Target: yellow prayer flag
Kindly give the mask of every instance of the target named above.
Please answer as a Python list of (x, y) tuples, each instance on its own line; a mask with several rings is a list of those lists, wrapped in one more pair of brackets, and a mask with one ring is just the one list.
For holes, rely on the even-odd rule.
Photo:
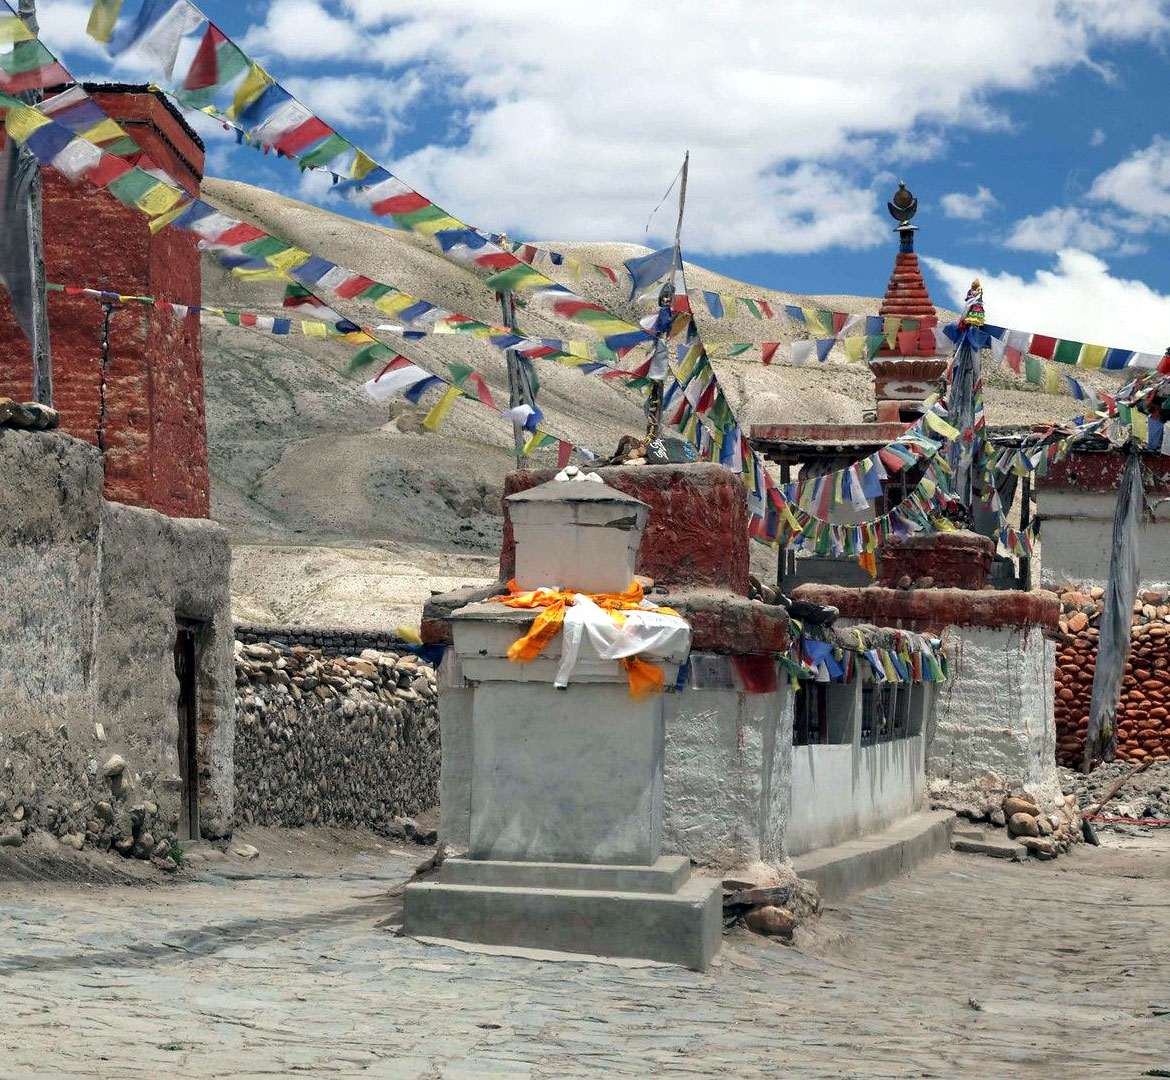
[(307, 337), (324, 338), (328, 337), (328, 329), (325, 323), (315, 320), (305, 320), (301, 322), (302, 334)]
[(568, 354), (574, 357), (578, 357), (588, 361), (594, 359), (588, 342), (581, 340), (570, 340), (567, 342), (568, 348)]
[(919, 484), (919, 489), (925, 498), (929, 499), (933, 497), (937, 490), (937, 486), (933, 480), (924, 476)]
[(274, 81), (262, 67), (259, 63), (253, 62), (246, 76), (237, 89), (235, 93), (232, 105), (226, 114), (231, 119), (236, 119), (245, 108), (259, 97), (269, 85), (272, 85)]
[(165, 214), (184, 198), (183, 193), (161, 182), (144, 193), (134, 202), (138, 207), (150, 217), (155, 217)]
[(439, 427), (450, 411), (454, 403), (462, 395), (462, 390), (458, 387), (453, 385), (448, 387), (441, 397), (422, 422), (422, 427), (433, 433), (437, 431)]
[(923, 414), (927, 425), (933, 431), (947, 439), (955, 439), (959, 437), (959, 432), (957, 428), (945, 421), (933, 411), (928, 411)]
[(1100, 368), (1107, 351), (1107, 347), (1098, 345), (1084, 344), (1082, 348), (1077, 362), (1078, 366), (1089, 368)]
[(50, 118), (42, 115), (36, 110), (23, 105), (10, 107), (6, 118), (5, 125), (8, 134), (18, 142), (23, 144), (33, 132), (52, 122)]
[(849, 361), (859, 362), (863, 359), (866, 342), (865, 336), (851, 336), (843, 339), (843, 343), (846, 356)]
[(735, 316), (737, 305), (737, 297), (733, 295), (725, 295), (720, 296), (724, 306), (725, 317), (730, 318)]
[(95, 0), (87, 25), (87, 33), (96, 40), (103, 43), (109, 43), (122, 5), (122, 0)]
[(1148, 416), (1135, 408), (1131, 412), (1131, 424), (1133, 436), (1143, 444), (1148, 443), (1149, 432), (1148, 425)]
[[(457, 219), (449, 216), (445, 216), (438, 219), (422, 222), (414, 226), (412, 230), (428, 237), (432, 237), (439, 231), (467, 228), (464, 224)], [(530, 287), (527, 283), (520, 287)], [(539, 280), (536, 284), (543, 284)]]
[(364, 179), (371, 172), (377, 167), (377, 163), (367, 155), (359, 147), (356, 151), (356, 157), (351, 172), (351, 177), (356, 180)]
[(285, 272), (273, 267), (258, 269), (237, 268), (232, 269), (232, 275), (238, 277), (258, 282), (271, 281), (287, 281), (288, 276)]
[(1048, 367), (1044, 368), (1043, 388), (1046, 393), (1059, 393), (1061, 389), (1061, 383), (1060, 374), (1054, 368)]
[(812, 335), (822, 335), (830, 332), (824, 326), (820, 318), (818, 309), (811, 307), (805, 307), (801, 308), (807, 328)]
[(304, 250), (294, 246), (285, 251), (265, 256), (265, 261), (280, 271), (286, 272), (304, 263), (310, 258), (309, 253)]
[(396, 315), (416, 303), (416, 298), (397, 292), (390, 292), (375, 301), (374, 306), (385, 313), (391, 315)]
[(99, 144), (121, 138), (127, 133), (115, 120), (107, 118), (81, 133), (81, 138), (92, 143)]
[(29, 29), (22, 20), (14, 16), (0, 17), (0, 44), (13, 44), (20, 42), (33, 40), (35, 36)]
[(152, 218), (149, 223), (149, 229), (153, 235), (169, 224), (186, 210), (190, 206), (190, 202), (185, 199), (181, 199), (178, 203), (169, 210)]

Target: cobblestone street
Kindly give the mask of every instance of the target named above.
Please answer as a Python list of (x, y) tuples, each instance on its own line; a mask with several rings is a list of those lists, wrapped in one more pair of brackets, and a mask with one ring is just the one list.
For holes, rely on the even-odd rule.
[(163, 885), (109, 886), (0, 883), (0, 1075), (7, 1077), (242, 1077), (287, 1075), (443, 1078), (600, 1076), (867, 1077), (1135, 1077), (1170, 1065), (1170, 841), (1105, 835), (1103, 849), (1082, 848), (1056, 862), (1015, 864), (951, 853), (924, 865), (915, 874), (831, 908), (795, 949), (740, 933), (726, 940), (720, 964), (706, 975), (660, 966), (537, 960), (430, 945), (395, 936), (402, 901), (386, 896), (419, 858), (368, 847), (344, 851), (334, 865), (297, 872), (267, 853), (280, 834), (267, 834), (260, 860), (207, 863), (192, 880)]

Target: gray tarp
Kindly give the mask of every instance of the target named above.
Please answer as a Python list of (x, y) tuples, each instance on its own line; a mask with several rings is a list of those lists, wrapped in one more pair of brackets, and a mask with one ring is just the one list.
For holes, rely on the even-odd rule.
[(1099, 626), (1099, 640), (1082, 770), (1087, 773), (1098, 764), (1115, 759), (1117, 744), (1116, 715), (1125, 668), (1130, 650), (1133, 609), (1139, 578), (1138, 532), (1143, 504), (1143, 495), (1139, 453), (1130, 446), (1120, 486), (1114, 518), (1109, 573), (1105, 588), (1104, 607)]

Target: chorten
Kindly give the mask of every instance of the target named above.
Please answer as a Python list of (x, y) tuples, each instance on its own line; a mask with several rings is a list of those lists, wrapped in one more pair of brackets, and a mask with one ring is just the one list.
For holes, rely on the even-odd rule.
[(911, 421), (921, 414), (921, 402), (931, 394), (948, 361), (947, 355), (939, 351), (935, 336), (938, 318), (922, 275), (914, 245), (914, 235), (918, 228), (911, 223), (919, 203), (902, 181), (888, 205), (900, 241), (894, 267), (879, 311), (881, 318), (901, 320), (893, 344), (886, 340), (870, 364), (876, 379), (877, 417), (879, 422)]

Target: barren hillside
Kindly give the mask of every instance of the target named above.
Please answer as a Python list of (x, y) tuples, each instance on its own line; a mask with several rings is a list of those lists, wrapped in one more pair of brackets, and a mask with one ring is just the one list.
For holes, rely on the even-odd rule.
[[(424, 411), (403, 402), (376, 406), (344, 368), (352, 351), (342, 344), (273, 335), (208, 321), (203, 328), (214, 516), (233, 532), (233, 585), (237, 617), (247, 621), (380, 627), (415, 623), (429, 590), (494, 578), (500, 535), (499, 500), (503, 477), (511, 465), (511, 427), (474, 401), (459, 401), (438, 435), (419, 430)], [(477, 275), (445, 260), (413, 236), (354, 221), (244, 184), (207, 179), (203, 193), (210, 201), (342, 264), (457, 311), (495, 323), (500, 313)], [(700, 304), (699, 322), (728, 397), (745, 425), (768, 420), (856, 421), (873, 403), (869, 368), (834, 358), (823, 367), (792, 369), (781, 351), (772, 367), (752, 360), (718, 360), (719, 342), (791, 340), (793, 332), (784, 320), (760, 321), (742, 311), (732, 319), (709, 320)], [(641, 398), (625, 388), (540, 360), (545, 428), (599, 453), (610, 452), (622, 434), (642, 431)], [(1029, 423), (1080, 412), (1072, 398), (1037, 393), (1003, 369), (987, 372), (989, 423)], [(498, 402), (508, 398), (503, 354), (483, 342), (445, 337), (406, 344), (401, 351), (433, 371), (454, 360), (484, 374)], [(280, 314), (282, 284), (235, 279), (204, 257), (204, 304)], [(859, 313), (877, 313), (878, 299), (845, 296), (810, 297), (764, 290), (688, 265), (690, 286)], [(551, 243), (547, 245), (590, 261), (614, 264), (646, 250), (632, 245)], [(521, 313), (521, 327), (528, 333), (568, 338), (585, 336), (580, 328), (533, 310)], [(633, 321), (639, 313), (609, 286), (595, 296)], [(342, 312), (366, 325), (388, 320), (374, 308), (353, 305)]]

